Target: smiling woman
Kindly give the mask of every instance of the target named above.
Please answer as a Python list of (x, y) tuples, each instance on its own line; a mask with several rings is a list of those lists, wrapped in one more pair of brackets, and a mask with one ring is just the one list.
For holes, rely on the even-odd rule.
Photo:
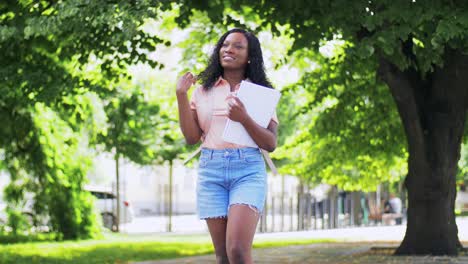
[[(195, 144), (202, 140), (202, 149), (199, 165), (197, 189), (197, 208), (200, 219), (206, 220), (214, 246), (218, 263), (252, 263), (251, 249), (257, 223), (265, 202), (267, 175), (264, 161), (259, 148), (269, 151), (276, 149), (278, 119), (274, 113), (266, 129), (260, 126), (250, 117), (240, 99), (234, 96), (243, 80), (271, 88), (272, 86), (266, 77), (262, 53), (259, 40), (253, 34), (242, 29), (231, 29), (218, 40), (207, 67), (199, 76), (202, 83), (193, 93), (189, 102), (187, 92), (197, 79), (189, 71), (178, 80), (176, 89), (181, 129), (188, 144)], [(253, 148), (224, 141), (222, 135), (228, 119), (238, 122), (243, 126), (258, 147)]]
[(247, 78), (252, 82), (267, 87), (273, 87), (266, 76), (264, 66), (263, 54), (259, 40), (255, 35), (242, 29), (235, 28), (225, 33), (218, 41), (211, 56), (207, 67), (198, 77), (201, 81), (203, 88), (207, 90), (211, 89), (220, 76), (226, 79), (225, 70), (229, 72), (230, 67), (228, 65), (230, 58), (235, 59), (237, 65), (243, 65), (241, 72), (243, 72), (242, 79)]
[(248, 44), (247, 40), (243, 34), (235, 32), (237, 33), (232, 33), (228, 35), (223, 43), (221, 48), (219, 52), (219, 55), (221, 59), (221, 66), (225, 69), (234, 69), (245, 68), (247, 63), (251, 63), (248, 59), (248, 49), (247, 51)]

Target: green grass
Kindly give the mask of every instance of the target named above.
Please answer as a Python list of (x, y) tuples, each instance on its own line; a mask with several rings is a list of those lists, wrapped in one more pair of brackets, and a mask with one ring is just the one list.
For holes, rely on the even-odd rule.
[(49, 233), (27, 234), (15, 234), (17, 235), (10, 234), (0, 233), (0, 245), (5, 244), (23, 243), (30, 242), (42, 242), (53, 241), (57, 241), (57, 235), (53, 233)]
[(468, 211), (464, 211), (456, 210), (455, 212), (457, 217), (464, 217), (468, 216)]
[[(130, 261), (137, 261), (166, 259), (213, 253), (213, 249), (210, 239), (208, 235), (152, 235), (138, 236), (106, 234), (104, 239), (98, 240), (69, 241), (61, 242), (41, 242), (18, 244), (0, 245), (0, 263), (30, 264), (41, 263), (71, 263), (75, 264), (80, 263), (87, 264), (100, 263), (126, 263)], [(303, 240), (273, 241), (268, 241), (264, 240), (253, 243), (255, 248), (276, 247), (291, 245), (308, 244), (324, 242), (334, 242), (331, 240)]]

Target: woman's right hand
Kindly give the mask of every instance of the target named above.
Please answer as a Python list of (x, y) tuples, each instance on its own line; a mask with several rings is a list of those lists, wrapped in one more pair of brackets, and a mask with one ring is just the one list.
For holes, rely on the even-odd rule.
[(188, 98), (187, 93), (190, 88), (196, 81), (196, 77), (192, 73), (188, 72), (181, 76), (178, 80), (176, 86), (176, 96), (178, 105), (179, 115), (179, 121), (181, 128), (183, 134), (185, 139), (188, 144), (195, 144), (200, 141), (202, 135), (202, 131), (198, 123), (196, 113), (191, 110), (191, 106)]
[(176, 87), (176, 93), (179, 94), (186, 94), (190, 88), (196, 81), (197, 80), (195, 76), (190, 72), (187, 72), (179, 78)]

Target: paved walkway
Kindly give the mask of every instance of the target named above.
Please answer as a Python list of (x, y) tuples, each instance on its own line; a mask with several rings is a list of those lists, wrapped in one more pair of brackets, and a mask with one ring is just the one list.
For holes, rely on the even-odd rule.
[[(413, 256), (409, 257), (394, 256), (389, 255), (393, 251), (388, 248), (394, 248), (398, 244), (380, 243), (355, 243), (350, 242), (346, 243), (314, 244), (309, 245), (293, 246), (275, 248), (255, 249), (253, 252), (254, 261), (258, 264), (283, 263), (306, 264), (310, 263), (319, 264), (349, 264), (353, 263), (360, 264), (385, 264), (389, 263), (398, 264), (402, 263), (417, 264), (435, 263), (454, 264), (468, 263), (468, 256), (450, 257)], [(136, 264), (193, 264), (197, 263), (204, 264), (216, 264), (215, 255), (207, 255), (205, 256), (192, 257), (160, 261), (153, 261), (139, 262)], [(375, 250), (371, 250), (374, 246)]]
[[(293, 263), (297, 264), (308, 263), (320, 264), (324, 263), (333, 264), (348, 264), (352, 263), (367, 264), (407, 263), (414, 264), (439, 263), (448, 264), (468, 264), (468, 255), (456, 257), (444, 257), (418, 256), (404, 257), (391, 255), (392, 251), (401, 243), (407, 226), (401, 225), (399, 226), (380, 226), (325, 230), (317, 230), (297, 232), (267, 233), (258, 233), (255, 238), (255, 241), (262, 241), (283, 240), (328, 238), (337, 240), (342, 242), (334, 243), (327, 243), (281, 247), (275, 248), (253, 249), (254, 262), (258, 264), (265, 263)], [(216, 263), (214, 254), (205, 256), (189, 257), (169, 260), (138, 262), (133, 264), (169, 264), (200, 263), (207, 264)], [(459, 230), (459, 237), (466, 247), (468, 247), (468, 218), (457, 219)]]

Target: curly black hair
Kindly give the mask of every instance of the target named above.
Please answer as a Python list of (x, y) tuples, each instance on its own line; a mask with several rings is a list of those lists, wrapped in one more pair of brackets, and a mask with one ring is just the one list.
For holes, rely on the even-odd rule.
[(224, 70), (220, 62), (219, 52), (226, 38), (229, 34), (237, 32), (244, 34), (248, 42), (248, 56), (250, 63), (246, 65), (245, 78), (249, 78), (251, 82), (271, 88), (273, 88), (269, 80), (267, 79), (265, 71), (261, 47), (258, 38), (252, 33), (240, 28), (235, 28), (226, 32), (218, 41), (209, 60), (207, 68), (199, 74), (198, 78), (201, 80), (203, 87), (207, 90), (211, 89), (219, 77), (223, 75)]

